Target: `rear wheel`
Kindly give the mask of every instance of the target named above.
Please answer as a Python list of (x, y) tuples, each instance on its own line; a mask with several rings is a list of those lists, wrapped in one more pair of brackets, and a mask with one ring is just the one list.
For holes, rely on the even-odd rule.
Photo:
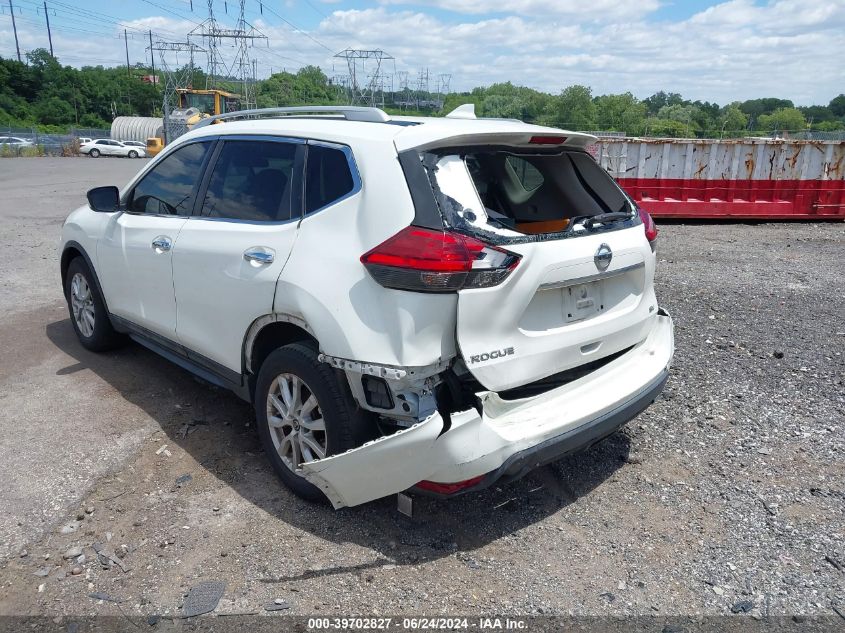
[(130, 150), (128, 153), (128, 157), (132, 159), (136, 158), (138, 157), (138, 153), (134, 150)]
[(93, 276), (85, 261), (80, 257), (76, 257), (69, 265), (65, 280), (65, 291), (72, 325), (82, 345), (90, 350), (98, 352), (115, 348), (124, 342), (124, 337), (113, 329), (106, 308), (94, 282)]
[(324, 499), (321, 490), (305, 479), (301, 466), (304, 462), (317, 460), (355, 448), (367, 440), (374, 426), (366, 413), (357, 408), (346, 385), (340, 383), (331, 367), (318, 361), (316, 351), (312, 346), (296, 343), (278, 349), (269, 355), (262, 365), (258, 378), (254, 399), (259, 433), (264, 448), (276, 473), (289, 488), (300, 497), (311, 500)]
[(89, 157), (96, 158), (100, 156), (100, 151), (97, 149), (91, 149), (89, 153)]

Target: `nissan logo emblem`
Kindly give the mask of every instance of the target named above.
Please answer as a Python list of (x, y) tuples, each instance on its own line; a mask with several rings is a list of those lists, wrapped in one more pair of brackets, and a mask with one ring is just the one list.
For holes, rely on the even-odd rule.
[(605, 271), (610, 265), (613, 255), (611, 248), (606, 243), (602, 243), (598, 248), (594, 256), (594, 262), (599, 271)]

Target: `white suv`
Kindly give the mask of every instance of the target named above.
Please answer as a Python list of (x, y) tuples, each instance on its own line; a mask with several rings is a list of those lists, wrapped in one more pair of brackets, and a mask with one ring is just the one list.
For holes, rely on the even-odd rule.
[(519, 477), (533, 468), (603, 439), (648, 406), (663, 388), (673, 353), (673, 321), (658, 305), (653, 288), (656, 228), (585, 150), (594, 137), (510, 120), (478, 119), (466, 105), (445, 118), (390, 117), (379, 109), (346, 107), (285, 108), (231, 113), (207, 119), (167, 147), (122, 190), (105, 186), (88, 192), (89, 204), (71, 213), (63, 227), (60, 269), (74, 329), (85, 348), (105, 351), (128, 336), (213, 384), (225, 386), (254, 405), (261, 439), (275, 470), (292, 490), (307, 499), (325, 495), (337, 509), (407, 490), (449, 496)]

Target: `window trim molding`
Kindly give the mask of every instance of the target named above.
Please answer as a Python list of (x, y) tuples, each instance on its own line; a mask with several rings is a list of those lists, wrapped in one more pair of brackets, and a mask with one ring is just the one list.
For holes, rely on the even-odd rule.
[(305, 162), (303, 171), (302, 186), (303, 187), (302, 198), (303, 221), (308, 218), (345, 200), (359, 193), (363, 187), (362, 180), (359, 173), (354, 155), (350, 146), (326, 141), (309, 139), (306, 143), (306, 147), (313, 145), (338, 150), (344, 153), (349, 167), (353, 183), (352, 189), (342, 196), (325, 205), (310, 212), (306, 212), (306, 191), (308, 175), (307, 172), (307, 152), (305, 158)]

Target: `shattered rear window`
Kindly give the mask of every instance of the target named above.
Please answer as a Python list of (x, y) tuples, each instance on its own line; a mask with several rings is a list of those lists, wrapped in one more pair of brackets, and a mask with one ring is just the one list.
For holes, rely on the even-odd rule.
[(542, 239), (565, 232), (573, 218), (580, 218), (615, 212), (635, 213), (634, 206), (613, 179), (586, 152), (566, 151), (555, 154), (527, 153), (498, 148), (484, 149), (474, 148), (463, 152), (459, 150), (427, 155), (423, 160), (443, 215), (449, 225), (497, 235), (503, 239), (527, 236)]

